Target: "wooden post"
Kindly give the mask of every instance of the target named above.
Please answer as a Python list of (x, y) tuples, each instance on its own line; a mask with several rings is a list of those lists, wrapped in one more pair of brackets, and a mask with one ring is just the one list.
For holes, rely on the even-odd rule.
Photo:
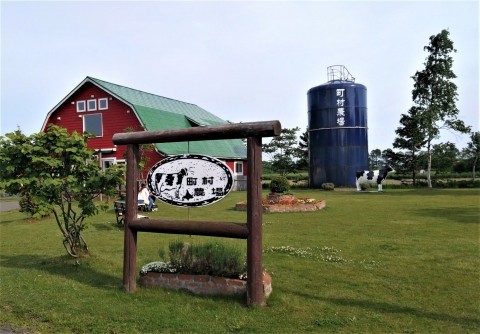
[(262, 251), (262, 213), (263, 215), (261, 178), (262, 172), (262, 137), (249, 137), (247, 140), (247, 157), (248, 161), (247, 182), (247, 225), (249, 230), (249, 234), (247, 240), (247, 304), (250, 306), (262, 306), (266, 305), (265, 298), (263, 291), (263, 274)]
[[(136, 259), (137, 231), (163, 233), (188, 234), (238, 238), (247, 238), (247, 305), (252, 306), (262, 306), (266, 305), (263, 289), (262, 232), (262, 217), (263, 213), (261, 176), (262, 172), (262, 137), (278, 136), (281, 132), (281, 125), (279, 121), (246, 123), (167, 130), (163, 131), (142, 131), (130, 133), (117, 133), (112, 138), (114, 145), (127, 145), (127, 170), (126, 201), (123, 284), (126, 291), (131, 292), (136, 290)], [(246, 228), (243, 224), (227, 222), (175, 222), (163, 220), (152, 220), (149, 224), (137, 219), (137, 180), (140, 157), (139, 152), (139, 145), (149, 143), (230, 139), (247, 137), (247, 157), (248, 161), (247, 184), (247, 221)]]
[(139, 153), (139, 144), (129, 144), (127, 147), (127, 169), (126, 192), (126, 209), (124, 231), (124, 260), (123, 283), (124, 290), (128, 292), (132, 292), (136, 290), (136, 258), (137, 236), (137, 231), (131, 228), (130, 229), (130, 224), (137, 216), (137, 186), (136, 181), (138, 173)]

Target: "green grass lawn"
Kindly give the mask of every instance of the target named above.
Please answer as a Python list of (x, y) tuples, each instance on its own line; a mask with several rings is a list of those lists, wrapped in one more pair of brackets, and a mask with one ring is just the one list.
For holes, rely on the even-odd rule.
[[(372, 192), (303, 190), (293, 191), (296, 196), (326, 199), (327, 207), (319, 212), (264, 214), (264, 266), (272, 276), (273, 292), (265, 308), (246, 308), (244, 297), (210, 297), (194, 296), (187, 293), (139, 287), (135, 293), (125, 293), (122, 289), (123, 247), (123, 228), (116, 226), (113, 209), (92, 218), (84, 236), (89, 244), (91, 256), (77, 264), (67, 256), (61, 244), (61, 235), (52, 218), (35, 221), (16, 211), (0, 212), (0, 328), (8, 324), (18, 331), (27, 328), (30, 333), (331, 333), (479, 333), (480, 326), (479, 190), (388, 190), (382, 194)], [(147, 215), (172, 219), (210, 220), (246, 222), (246, 213), (233, 210), (234, 204), (246, 199), (246, 192), (234, 192), (219, 203), (206, 207), (187, 210), (160, 204), (160, 210)], [(196, 243), (212, 239), (207, 237), (138, 233), (137, 269), (148, 262), (159, 260), (159, 249), (167, 250), (170, 240), (182, 240)], [(246, 247), (246, 240), (214, 239)]]

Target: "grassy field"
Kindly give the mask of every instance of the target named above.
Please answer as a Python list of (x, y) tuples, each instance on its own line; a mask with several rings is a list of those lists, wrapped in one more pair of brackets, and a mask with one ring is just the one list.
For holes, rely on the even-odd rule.
[[(113, 209), (92, 218), (85, 234), (92, 256), (77, 263), (65, 255), (58, 229), (51, 218), (36, 222), (16, 211), (2, 212), (0, 218), (0, 329), (8, 325), (16, 330), (31, 333), (394, 333), (479, 333), (480, 326), (479, 190), (388, 190), (382, 194), (372, 192), (303, 190), (293, 191), (296, 196), (325, 199), (328, 207), (315, 213), (264, 214), (264, 266), (272, 276), (273, 292), (266, 308), (247, 308), (243, 297), (204, 297), (158, 289), (139, 288), (134, 294), (122, 291), (123, 229), (116, 225)], [(246, 192), (234, 192), (220, 202), (208, 207), (187, 210), (160, 204), (160, 210), (149, 215), (175, 219), (245, 221), (246, 213), (233, 210), (234, 204), (246, 199)], [(159, 249), (167, 250), (169, 242), (177, 239), (197, 243), (211, 238), (139, 233), (137, 267), (158, 259)], [(221, 241), (246, 246), (245, 240), (223, 239)]]

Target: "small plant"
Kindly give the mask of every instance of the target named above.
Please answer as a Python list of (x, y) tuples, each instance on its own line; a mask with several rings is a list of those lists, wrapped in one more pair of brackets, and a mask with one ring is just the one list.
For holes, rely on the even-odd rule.
[(276, 176), (274, 177), (273, 177), (270, 183), (270, 191), (273, 193), (283, 193), (289, 190), (290, 189), (290, 185), (288, 179), (284, 176)]
[(280, 246), (278, 247), (270, 247), (264, 250), (264, 253), (273, 253), (284, 254), (290, 256), (305, 258), (314, 258), (324, 262), (341, 263), (346, 263), (352, 261), (346, 259), (341, 256), (336, 254), (341, 251), (334, 248), (325, 246), (320, 248), (321, 247), (317, 247), (311, 248), (312, 247), (300, 248), (296, 248), (289, 246)]
[(362, 183), (361, 185), (360, 183), (360, 187), (362, 191), (365, 191), (369, 189), (370, 187), (370, 185), (366, 183)]
[(323, 190), (329, 191), (333, 191), (335, 187), (336, 186), (332, 183), (323, 183), (321, 186)]
[[(144, 275), (150, 271), (158, 272), (187, 274), (200, 275), (209, 275), (213, 276), (235, 278), (242, 277), (246, 271), (246, 266), (243, 251), (238, 248), (214, 242), (200, 245), (192, 245), (178, 241), (170, 242), (169, 249), (169, 261), (162, 261), (149, 263), (143, 267), (140, 273)], [(163, 255), (163, 250), (158, 253)]]

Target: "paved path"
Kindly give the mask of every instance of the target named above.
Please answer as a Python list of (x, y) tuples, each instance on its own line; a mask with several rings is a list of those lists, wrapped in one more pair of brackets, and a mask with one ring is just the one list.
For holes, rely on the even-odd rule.
[(0, 212), (4, 211), (8, 211), (12, 210), (20, 208), (19, 207), (19, 203), (16, 201), (0, 201)]
[[(0, 201), (0, 212), (13, 210), (19, 208), (19, 204), (18, 201)], [(27, 329), (21, 329), (18, 331), (14, 331), (11, 327), (11, 326), (7, 324), (4, 324), (0, 326), (0, 334), (5, 334), (24, 333), (28, 333), (31, 332)]]

